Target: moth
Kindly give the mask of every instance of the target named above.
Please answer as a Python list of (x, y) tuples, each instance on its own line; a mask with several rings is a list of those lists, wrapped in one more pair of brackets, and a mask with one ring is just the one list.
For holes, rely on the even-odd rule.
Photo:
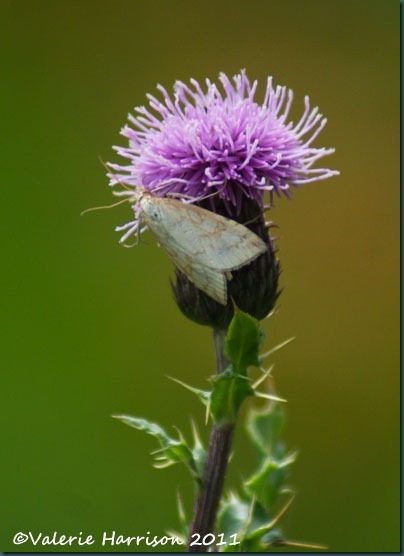
[(249, 264), (268, 249), (263, 240), (243, 225), (205, 209), (173, 199), (154, 196), (143, 190), (138, 199), (141, 208), (142, 218), (156, 240), (178, 269), (182, 271), (195, 286), (222, 305), (227, 305), (227, 280), (231, 280), (231, 272)]

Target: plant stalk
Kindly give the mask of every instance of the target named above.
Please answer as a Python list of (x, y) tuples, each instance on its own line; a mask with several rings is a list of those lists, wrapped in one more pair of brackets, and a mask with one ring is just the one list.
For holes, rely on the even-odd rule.
[[(235, 424), (231, 423), (220, 426), (213, 424), (211, 432), (206, 461), (201, 485), (198, 492), (194, 507), (194, 513), (190, 528), (187, 547), (187, 552), (207, 552), (209, 547), (202, 544), (191, 545), (193, 541), (202, 542), (205, 535), (213, 532), (218, 508), (223, 488)], [(213, 329), (213, 338), (215, 353), (216, 372), (220, 374), (227, 368), (228, 362), (224, 354), (224, 346), (226, 331)]]

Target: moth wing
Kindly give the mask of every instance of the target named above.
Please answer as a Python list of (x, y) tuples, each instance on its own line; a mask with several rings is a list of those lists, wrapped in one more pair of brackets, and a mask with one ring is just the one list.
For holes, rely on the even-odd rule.
[(199, 265), (194, 265), (188, 276), (189, 280), (199, 289), (205, 293), (210, 297), (225, 307), (227, 303), (227, 281), (225, 275), (221, 272), (205, 266)]
[[(249, 263), (267, 250), (267, 246), (257, 235), (241, 224), (212, 212), (190, 204), (185, 204), (175, 200), (154, 198), (153, 202), (158, 202), (163, 218), (159, 224), (159, 235), (163, 233), (167, 236), (167, 241), (190, 255), (202, 265), (224, 272), (237, 269)], [(148, 226), (154, 231), (152, 226)]]
[(226, 305), (227, 301), (227, 283), (225, 274), (222, 272), (200, 263), (199, 261), (180, 249), (176, 248), (172, 249), (170, 245), (164, 244), (164, 242), (160, 242), (161, 247), (165, 251), (172, 261), (187, 277), (196, 287), (204, 292), (209, 296), (222, 305)]
[(196, 287), (206, 293), (210, 297), (219, 303), (225, 306), (227, 302), (227, 283), (225, 275), (221, 272), (205, 265), (202, 265), (194, 261), (192, 263), (186, 266), (186, 268), (182, 268), (177, 264), (180, 269)]
[(173, 214), (171, 208), (171, 200), (145, 197), (142, 203), (143, 216), (150, 230), (162, 248), (167, 254), (174, 264), (183, 272), (194, 285), (221, 304), (226, 305), (227, 301), (227, 283), (225, 273), (213, 268), (202, 261), (190, 250), (187, 242), (180, 241), (171, 233), (177, 222), (173, 218)]

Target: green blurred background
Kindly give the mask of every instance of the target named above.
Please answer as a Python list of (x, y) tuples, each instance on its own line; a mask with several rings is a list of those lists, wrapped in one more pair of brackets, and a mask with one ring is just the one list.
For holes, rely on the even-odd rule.
[[(316, 145), (337, 147), (325, 164), (342, 172), (339, 177), (303, 187), (291, 200), (278, 200), (269, 217), (276, 222), (283, 291), (277, 313), (267, 325), (266, 348), (293, 335), (298, 339), (274, 356), (277, 390), (288, 399), (285, 442), (300, 453), (291, 479), (299, 494), (283, 523), (290, 538), (327, 544), (332, 551), (394, 551), (399, 549), (399, 1), (327, 0), (183, 1), (3, 1), (1, 12), (2, 70), (2, 210), (3, 305), (1, 395), (2, 429), (0, 550), (36, 550), (31, 545), (13, 546), (12, 537), (17, 531), (95, 535), (112, 530), (128, 535), (163, 532), (177, 526), (175, 496), (179, 486), (190, 509), (193, 487), (184, 469), (152, 470), (149, 452), (156, 447), (154, 440), (110, 418), (114, 412), (128, 412), (189, 431), (190, 414), (203, 426), (204, 414), (191, 395), (166, 378), (167, 373), (201, 388), (214, 369), (210, 331), (186, 320), (177, 309), (170, 294), (171, 263), (151, 239), (136, 249), (120, 248), (114, 226), (126, 222), (131, 211), (125, 206), (80, 217), (81, 210), (113, 201), (100, 160), (118, 161), (110, 146), (125, 143), (118, 135), (128, 113), (161, 83), (169, 89), (175, 80), (216, 78), (220, 70), (232, 75), (245, 67), (251, 79), (273, 75), (275, 83), (290, 86), (295, 95), (293, 118), (300, 117), (305, 93), (329, 120)], [(234, 484), (251, 469), (253, 459), (239, 429), (229, 481)]]

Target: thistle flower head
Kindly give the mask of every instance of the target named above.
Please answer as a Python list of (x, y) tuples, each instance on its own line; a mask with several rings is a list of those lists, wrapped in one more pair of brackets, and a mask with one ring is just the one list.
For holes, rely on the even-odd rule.
[[(291, 90), (281, 86), (273, 87), (272, 78), (268, 78), (263, 103), (255, 101), (257, 81), (251, 83), (243, 70), (231, 80), (222, 72), (219, 86), (207, 79), (204, 89), (192, 78), (189, 85), (176, 81), (173, 97), (159, 84), (160, 100), (148, 94), (149, 107), (142, 106), (135, 108), (135, 116), (129, 115), (129, 124), (120, 131), (129, 141), (129, 147), (114, 147), (118, 153), (129, 161), (126, 165), (111, 164), (111, 186), (121, 181), (133, 190), (140, 187), (160, 196), (175, 194), (183, 195), (194, 202), (215, 192), (228, 216), (240, 214), (244, 198), (249, 198), (261, 206), (264, 191), (269, 191), (271, 196), (282, 193), (289, 197), (292, 187), (330, 177), (338, 172), (324, 168), (312, 168), (317, 159), (331, 153), (335, 149), (317, 148), (310, 146), (327, 122), (316, 108), (310, 109), (309, 98), (305, 97), (303, 114), (297, 124), (287, 121), (293, 95)], [(139, 230), (139, 209), (134, 202), (135, 220), (117, 229), (125, 232), (123, 240)], [(216, 205), (211, 196), (211, 211)]]
[(205, 88), (192, 78), (189, 85), (177, 81), (172, 97), (163, 87), (158, 86), (162, 100), (148, 94), (149, 107), (136, 107), (135, 116), (129, 115), (129, 123), (120, 132), (130, 141), (128, 147), (115, 147), (116, 151), (127, 160), (127, 164), (109, 164), (110, 185), (123, 184), (124, 191), (114, 191), (115, 195), (129, 198), (134, 211), (134, 219), (116, 230), (123, 232), (122, 243), (131, 235), (140, 233), (148, 227), (143, 225), (140, 203), (141, 192), (145, 190), (161, 197), (176, 196), (242, 223), (262, 239), (267, 246), (267, 251), (248, 264), (234, 271), (228, 285), (229, 301), (225, 307), (197, 288), (178, 267), (173, 292), (178, 306), (187, 317), (199, 323), (222, 329), (228, 326), (234, 311), (233, 301), (239, 308), (260, 320), (272, 310), (279, 294), (278, 285), (280, 266), (263, 215), (263, 194), (268, 191), (271, 201), (274, 195), (285, 194), (288, 198), (293, 187), (329, 177), (339, 173), (326, 168), (313, 168), (316, 161), (335, 149), (316, 148), (311, 145), (327, 122), (316, 108), (310, 108), (309, 99), (305, 97), (303, 113), (297, 124), (287, 120), (293, 95), (286, 87), (272, 86), (272, 79), (268, 78), (262, 103), (255, 101), (257, 81), (251, 83), (243, 71), (230, 80), (225, 74), (220, 74), (218, 85), (206, 79)]

